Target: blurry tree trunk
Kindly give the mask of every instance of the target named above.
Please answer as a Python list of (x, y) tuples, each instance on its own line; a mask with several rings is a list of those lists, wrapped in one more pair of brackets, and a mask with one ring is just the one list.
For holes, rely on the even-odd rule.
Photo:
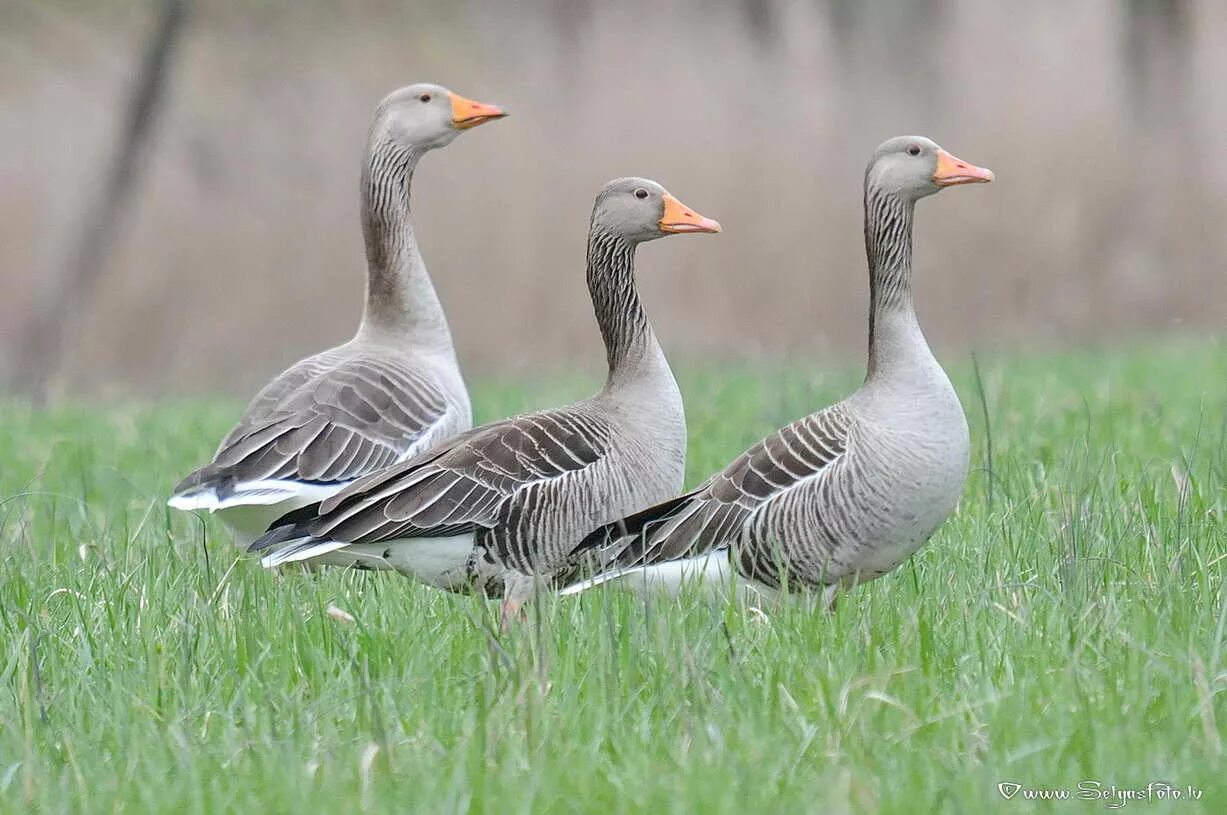
[(1197, 242), (1197, 220), (1188, 213), (1209, 211), (1203, 204), (1196, 123), (1192, 104), (1194, 16), (1190, 0), (1129, 0), (1123, 6), (1122, 65), (1132, 144), (1139, 155), (1161, 157), (1164, 177), (1177, 184), (1154, 185), (1153, 179), (1127, 173), (1128, 188), (1112, 209), (1102, 242), (1111, 252), (1096, 280), (1098, 303), (1117, 298), (1125, 313), (1169, 310), (1175, 304), (1160, 301), (1166, 289), (1164, 281), (1178, 269), (1182, 277), (1196, 275), (1199, 257), (1190, 257), (1185, 248)]
[(886, 75), (895, 79), (901, 93), (897, 102), (920, 100), (927, 110), (942, 103), (942, 94), (931, 93), (941, 80), (941, 49), (934, 46), (946, 21), (951, 15), (949, 0), (913, 0), (904, 4), (893, 0), (830, 0), (825, 5), (826, 16), (835, 35), (834, 42), (840, 63), (846, 68), (850, 79), (867, 71), (885, 71)]
[(41, 291), (22, 337), (16, 364), (16, 385), (36, 402), (44, 402), (61, 366), (75, 324), (94, 297), (100, 276), (113, 249), (121, 222), (129, 207), (143, 156), (161, 105), (176, 44), (180, 36), (190, 0), (162, 0), (159, 18), (149, 36), (144, 55), (133, 84), (121, 133), (103, 188), (85, 214), (69, 260), (55, 281)]
[(740, 7), (742, 15), (748, 29), (757, 45), (768, 48), (774, 44), (776, 19), (779, 10), (772, 0), (741, 0)]
[(1186, 91), (1191, 81), (1193, 14), (1189, 0), (1128, 0), (1124, 7), (1124, 68), (1130, 113), (1136, 122), (1150, 131), (1180, 130), (1179, 124), (1187, 118), (1189, 99)]

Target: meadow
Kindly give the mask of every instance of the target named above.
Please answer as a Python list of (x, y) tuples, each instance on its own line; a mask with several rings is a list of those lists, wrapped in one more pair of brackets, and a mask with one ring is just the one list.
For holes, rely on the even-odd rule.
[[(1227, 812), (1223, 733), (1227, 720), (1227, 342), (1183, 340), (1097, 351), (992, 356), (946, 360), (972, 425), (973, 469), (960, 509), (920, 553), (896, 572), (846, 596), (832, 615), (793, 599), (767, 610), (683, 600), (646, 603), (610, 591), (534, 604), (524, 625), (500, 635), (491, 602), (434, 593), (393, 575), (270, 573), (236, 554), (219, 524), (166, 510), (163, 501), (174, 480), (208, 455), (241, 406), (233, 402), (75, 403), (40, 412), (14, 401), (0, 403), (0, 808), (7, 812), (761, 812), (1079, 812), (1124, 803), (1126, 811)], [(689, 410), (691, 484), (779, 424), (838, 398), (859, 382), (859, 370), (718, 366), (676, 363)], [(479, 420), (579, 397), (594, 383), (564, 375), (545, 382), (473, 382)], [(1198, 801), (1002, 799), (998, 782), (1073, 791), (1081, 780), (1135, 791), (1153, 781), (1200, 789)]]

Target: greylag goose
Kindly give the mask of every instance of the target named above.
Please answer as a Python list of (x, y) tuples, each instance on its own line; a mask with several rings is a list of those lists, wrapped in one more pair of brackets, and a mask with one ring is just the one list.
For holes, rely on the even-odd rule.
[(946, 187), (993, 180), (991, 171), (962, 162), (925, 137), (898, 137), (881, 144), (869, 162), (864, 181), (865, 238), (870, 280), (868, 374), (862, 386), (846, 399), (774, 432), (691, 492), (591, 531), (573, 554), (602, 564), (593, 577), (564, 588), (569, 595), (606, 582), (635, 590), (677, 592), (683, 582), (770, 595), (783, 587), (822, 591), (829, 604), (839, 590), (890, 572), (923, 544), (956, 507), (968, 470), (969, 434), (960, 400), (922, 335), (913, 305), (911, 274), (913, 213), (915, 202)]
[(294, 509), (321, 501), (353, 480), (403, 460), (471, 426), (471, 409), (445, 316), (419, 251), (410, 212), (410, 185), (417, 162), (427, 151), (447, 145), (462, 131), (507, 115), (502, 108), (468, 100), (434, 84), (417, 84), (394, 91), (379, 104), (370, 128), (361, 183), (361, 214), (368, 266), (365, 309), (356, 336), (345, 344), (304, 359), (279, 375), (257, 394), (238, 423), (222, 441), (211, 462), (182, 479), (167, 504), (176, 509), (216, 512), (244, 548), (268, 529), (270, 523)]
[(367, 477), (324, 501), (315, 516), (276, 528), (250, 547), (263, 553), (265, 566), (314, 559), (337, 551), (365, 562), (383, 562), (400, 572), (440, 588), (462, 590), (470, 585), (491, 594), (502, 588), (504, 623), (532, 592), (535, 580), (548, 580), (565, 566), (567, 556), (588, 530), (677, 493), (683, 483), (686, 434), (681, 394), (642, 306), (633, 275), (637, 245), (672, 233), (719, 232), (719, 224), (688, 209), (656, 182), (627, 177), (608, 183), (596, 198), (588, 236), (587, 283), (607, 353), (608, 373), (604, 386), (593, 396), (565, 407), (521, 415), (463, 433), (406, 462)]

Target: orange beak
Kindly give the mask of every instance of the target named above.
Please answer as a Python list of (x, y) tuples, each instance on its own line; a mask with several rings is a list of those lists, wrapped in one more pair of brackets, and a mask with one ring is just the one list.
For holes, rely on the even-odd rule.
[(693, 211), (671, 195), (666, 193), (663, 198), (664, 204), (664, 212), (658, 224), (659, 229), (666, 233), (717, 233), (721, 231), (721, 226), (716, 220), (705, 217)]
[(460, 96), (454, 93), (449, 93), (452, 109), (452, 126), (461, 130), (472, 128), (490, 121), (505, 117), (508, 113), (501, 107), (478, 102)]
[(932, 178), (933, 182), (941, 187), (973, 183), (986, 183), (994, 180), (994, 173), (989, 169), (972, 165), (960, 159), (940, 148), (937, 152), (937, 166)]

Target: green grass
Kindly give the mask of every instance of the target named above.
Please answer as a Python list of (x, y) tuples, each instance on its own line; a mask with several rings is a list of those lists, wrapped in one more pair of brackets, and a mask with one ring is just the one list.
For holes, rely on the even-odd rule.
[[(491, 633), (492, 609), (484, 600), (435, 594), (393, 575), (273, 575), (236, 556), (219, 526), (163, 509), (162, 500), (175, 479), (207, 455), (238, 409), (233, 404), (77, 405), (39, 414), (13, 402), (0, 407), (0, 801), (4, 811), (253, 812), (870, 812), (1101, 811), (1104, 803), (1002, 801), (997, 781), (1067, 788), (1086, 778), (1129, 788), (1160, 780), (1204, 790), (1198, 803), (1129, 802), (1127, 811), (1227, 812), (1223, 726), (1227, 725), (1227, 531), (1227, 345), (1172, 343), (1153, 348), (981, 361), (993, 447), (990, 479), (984, 422), (970, 363), (950, 365), (973, 427), (974, 467), (961, 507), (927, 547), (895, 573), (850, 593), (832, 616), (787, 603), (764, 614), (695, 602), (646, 604), (610, 592), (536, 605), (527, 624), (501, 639)], [(708, 368), (678, 363), (691, 424), (690, 481), (694, 481), (782, 422), (829, 402), (856, 384), (858, 373)], [(482, 419), (582, 395), (587, 383), (559, 379), (540, 387), (479, 383), (474, 399)]]

